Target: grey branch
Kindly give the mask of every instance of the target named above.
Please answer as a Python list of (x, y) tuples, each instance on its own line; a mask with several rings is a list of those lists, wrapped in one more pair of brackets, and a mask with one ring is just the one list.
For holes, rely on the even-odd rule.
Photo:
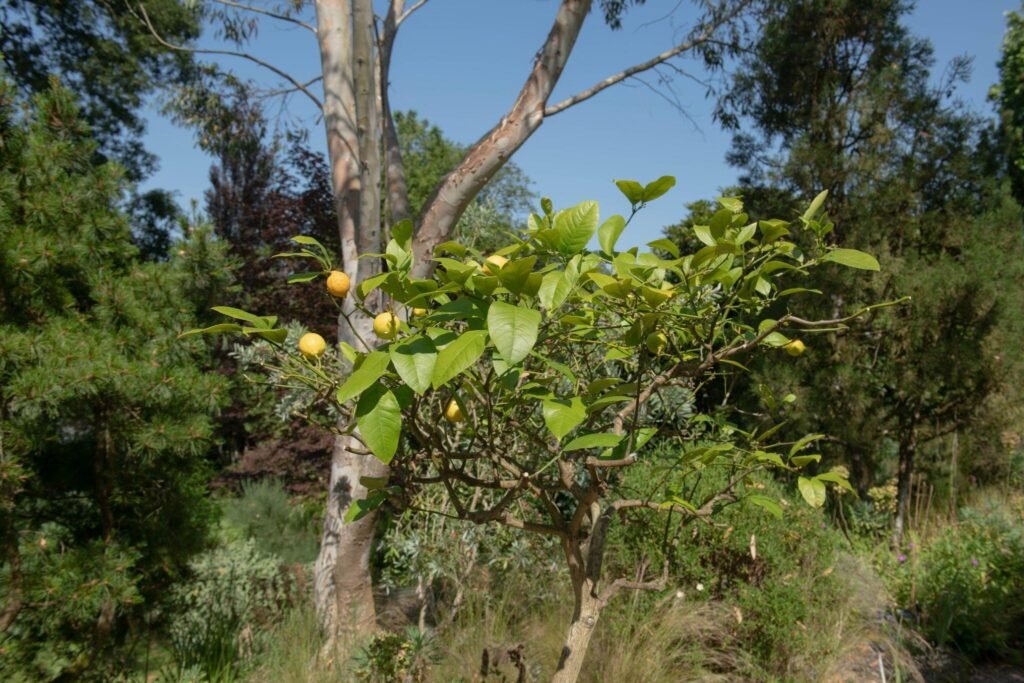
[(297, 90), (302, 92), (313, 101), (319, 110), (323, 109), (322, 102), (304, 85), (291, 75), (275, 66), (248, 53), (236, 51), (194, 48), (173, 44), (164, 39), (155, 29), (145, 9), (144, 5), (140, 3), (138, 7), (141, 13), (140, 19), (144, 22), (152, 36), (162, 45), (171, 50), (196, 54), (202, 54), (231, 56), (245, 59), (265, 68), (291, 83)]
[(248, 5), (230, 0), (213, 0), (222, 5), (249, 12), (260, 14), (278, 20), (292, 23), (308, 30), (315, 35), (317, 32), (315, 27), (307, 23), (295, 18), (258, 7)]
[(552, 116), (593, 97), (606, 89), (640, 73), (650, 70), (676, 56), (708, 41), (723, 24), (734, 18), (745, 5), (741, 2), (735, 10), (708, 24), (704, 30), (697, 36), (665, 51), (644, 62), (637, 64), (606, 78), (590, 87), (578, 93), (544, 109), (544, 117)]

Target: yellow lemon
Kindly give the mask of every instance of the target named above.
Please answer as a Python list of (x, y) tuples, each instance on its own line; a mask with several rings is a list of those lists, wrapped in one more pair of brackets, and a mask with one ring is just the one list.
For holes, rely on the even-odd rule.
[(417, 317), (422, 316), (427, 314), (428, 310), (425, 308), (412, 308), (411, 313), (413, 317)]
[(451, 399), (444, 412), (444, 418), (452, 424), (462, 422), (466, 419), (456, 400)]
[(392, 312), (383, 312), (375, 317), (373, 324), (373, 328), (374, 332), (380, 339), (389, 340), (396, 337), (399, 329), (399, 320)]
[(299, 351), (308, 359), (312, 359), (319, 358), (324, 352), (326, 348), (326, 343), (323, 337), (316, 333), (306, 333), (300, 339), (298, 345)]
[(804, 343), (800, 340), (792, 340), (783, 346), (790, 355), (796, 357), (804, 353), (806, 348)]
[(646, 337), (646, 345), (649, 351), (654, 354), (660, 354), (668, 342), (668, 339), (664, 333), (658, 332), (653, 332)]
[(499, 270), (507, 264), (508, 260), (506, 257), (496, 254), (487, 257), (483, 266), (484, 272), (489, 275), (496, 275)]
[(343, 298), (347, 296), (351, 286), (351, 281), (349, 277), (346, 273), (339, 271), (331, 271), (326, 282), (326, 288), (331, 295), (338, 298)]

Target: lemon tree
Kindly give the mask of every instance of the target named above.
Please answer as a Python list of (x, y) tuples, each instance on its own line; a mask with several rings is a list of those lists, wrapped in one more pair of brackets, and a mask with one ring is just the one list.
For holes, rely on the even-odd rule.
[[(618, 519), (640, 511), (661, 510), (681, 524), (710, 520), (721, 507), (744, 501), (781, 517), (784, 503), (760, 494), (750, 478), (764, 468), (798, 473), (821, 459), (807, 450), (823, 435), (809, 435), (795, 443), (775, 443), (772, 429), (743, 433), (716, 412), (690, 414), (686, 431), (665, 426), (664, 412), (679, 409), (664, 398), (672, 388), (696, 397), (711, 380), (743, 370), (743, 357), (765, 352), (786, 363), (806, 347), (795, 335), (836, 329), (864, 311), (834, 320), (806, 320), (789, 310), (790, 296), (810, 292), (799, 285), (812, 269), (828, 261), (875, 271), (879, 264), (868, 254), (830, 247), (824, 239), (833, 227), (823, 211), (823, 192), (797, 221), (749, 221), (740, 198), (722, 198), (708, 225), (693, 228), (703, 247), (685, 255), (668, 239), (651, 242), (648, 249), (617, 249), (620, 237), (639, 210), (671, 189), (675, 179), (665, 176), (647, 184), (618, 180), (631, 212), (600, 220), (598, 204), (589, 201), (557, 211), (546, 198), (523, 233), (493, 255), (451, 241), (436, 247), (432, 277), (415, 277), (411, 223), (395, 225), (384, 255), (387, 270), (353, 286), (358, 308), (379, 290), (390, 303), (386, 311), (366, 310), (377, 336), (362, 353), (343, 343), (337, 353), (352, 365), (347, 377), (328, 369), (324, 357), (306, 355), (304, 380), (334, 399), (349, 420), (344, 428), (364, 445), (364, 454), (390, 465), (390, 477), (361, 482), (371, 494), (349, 507), (351, 521), (387, 503), (403, 510), (430, 512), (419, 503), (426, 490), (441, 486), (460, 518), (559, 538), (576, 600), (556, 681), (575, 681), (602, 608), (623, 588), (664, 589), (667, 567), (659, 580), (640, 582), (601, 575), (607, 529)], [(653, 440), (678, 442), (678, 458), (667, 467), (694, 470), (724, 466), (731, 473), (722, 489), (700, 500), (667, 489), (659, 499), (632, 499), (618, 487), (624, 469), (643, 462)], [(841, 470), (798, 474), (798, 489), (810, 505), (822, 506), (828, 486), (848, 486)], [(808, 231), (816, 248), (806, 253), (789, 239), (794, 231)], [(324, 275), (333, 269), (323, 250), (310, 245), (305, 255), (320, 262)]]

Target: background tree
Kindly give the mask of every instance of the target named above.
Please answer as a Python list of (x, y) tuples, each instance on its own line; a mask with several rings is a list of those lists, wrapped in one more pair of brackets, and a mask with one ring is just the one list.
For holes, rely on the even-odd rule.
[[(141, 139), (145, 124), (140, 112), (146, 97), (156, 91), (162, 83), (182, 80), (191, 69), (191, 55), (170, 52), (150, 39), (145, 26), (139, 23), (127, 3), (90, 0), (71, 2), (53, 2), (49, 0), (4, 0), (0, 5), (0, 49), (7, 74), (22, 93), (48, 92), (50, 75), (59, 75), (65, 85), (79, 95), (82, 118), (90, 125), (93, 137), (100, 143), (96, 151), (105, 158), (115, 159), (126, 169), (129, 180), (138, 181), (152, 171), (156, 159), (143, 148)], [(198, 17), (185, 6), (173, 0), (158, 0), (147, 5), (153, 24), (165, 35), (179, 41), (195, 40), (199, 33)]]
[[(233, 55), (260, 64), (285, 81), (284, 89), (302, 93), (323, 113), (343, 267), (354, 284), (382, 274), (383, 260), (359, 256), (382, 253), (384, 226), (412, 218), (407, 182), (389, 95), (390, 64), (399, 27), (425, 3), (406, 4), (403, 0), (391, 0), (381, 21), (376, 18), (371, 0), (325, 0), (317, 3), (311, 17), (301, 3), (268, 10), (212, 0), (198, 5), (206, 18), (224, 27), (224, 33), (240, 50), (199, 50), (164, 37), (148, 16), (147, 3), (139, 2), (134, 8), (160, 45), (183, 52)], [(546, 119), (564, 111), (637, 74), (653, 69), (686, 52), (716, 59), (735, 36), (734, 21), (748, 3), (744, 0), (701, 0), (696, 3), (700, 15), (678, 43), (556, 104), (548, 102), (593, 6), (591, 0), (562, 0), (513, 106), (462, 157), (457, 166), (437, 184), (415, 222), (416, 277), (428, 276), (433, 269), (433, 249), (447, 240), (476, 196)], [(331, 633), (343, 626), (366, 630), (374, 619), (369, 563), (374, 515), (347, 526), (340, 523), (351, 501), (366, 494), (361, 478), (386, 476), (386, 467), (353, 451), (357, 443), (346, 436), (339, 439), (333, 455), (323, 541), (315, 579), (316, 602)], [(257, 56), (241, 50), (261, 20), (281, 20), (315, 35), (321, 58), (321, 73), (312, 80), (288, 74)], [(339, 338), (361, 349), (371, 337), (371, 322), (347, 300), (341, 305), (346, 321), (339, 324)], [(607, 20), (614, 25), (629, 2), (601, 2)], [(384, 302), (380, 299), (367, 302), (370, 309), (382, 310)], [(319, 79), (322, 98), (309, 88)], [(342, 568), (338, 557), (344, 557), (350, 566)]]
[(810, 279), (809, 287), (822, 290), (843, 282), (834, 295), (815, 298), (819, 315), (858, 302), (912, 295), (906, 307), (879, 312), (869, 327), (853, 335), (816, 338), (799, 374), (765, 368), (760, 380), (766, 388), (803, 387), (795, 418), (799, 427), (825, 432), (834, 438), (828, 449), (851, 466), (854, 480), (863, 491), (872, 484), (888, 442), (897, 451), (899, 503), (896, 519), (897, 536), (905, 521), (915, 459), (921, 445), (975, 424), (996, 389), (997, 364), (991, 343), (1006, 282), (1021, 282), (1014, 258), (991, 259), (988, 245), (1019, 246), (1013, 221), (988, 221), (990, 207), (1002, 201), (985, 159), (974, 153), (985, 132), (984, 124), (951, 100), (957, 82), (967, 77), (969, 63), (959, 59), (951, 63), (946, 81), (931, 85), (932, 52), (928, 42), (911, 36), (902, 21), (910, 5), (896, 0), (862, 3), (796, 0), (766, 5), (761, 9), (761, 34), (752, 52), (742, 60), (717, 112), (724, 125), (736, 133), (729, 161), (745, 171), (740, 184), (757, 194), (772, 186), (784, 196), (805, 197), (820, 186), (830, 189), (838, 243), (877, 253), (884, 270), (869, 280), (847, 281), (839, 270)]
[(167, 583), (203, 545), (213, 509), (206, 493), (208, 470), (204, 457), (211, 446), (213, 417), (226, 396), (224, 379), (205, 371), (206, 347), (176, 341), (177, 331), (193, 324), (230, 282), (222, 249), (200, 229), (178, 247), (180, 255), (166, 263), (141, 263), (125, 215), (117, 210), (125, 174), (112, 163), (94, 164), (97, 148), (68, 91), (56, 85), (37, 96), (29, 113), (20, 118), (11, 84), (0, 85), (0, 325), (0, 467), (4, 481), (0, 520), (4, 553), (0, 573), (4, 602), (0, 624), (5, 652), (0, 669), (5, 680), (31, 680), (103, 675), (112, 646), (126, 639), (142, 617), (142, 601), (157, 602)]

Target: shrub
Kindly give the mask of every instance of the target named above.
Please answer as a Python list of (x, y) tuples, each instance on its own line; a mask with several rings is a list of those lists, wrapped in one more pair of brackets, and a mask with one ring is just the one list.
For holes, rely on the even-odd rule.
[(880, 559), (886, 573), (894, 584), (901, 604), (917, 614), (923, 634), (936, 645), (952, 645), (972, 659), (1011, 657), (1020, 653), (1024, 640), (1024, 516), (1005, 509), (981, 510), (966, 508), (961, 510), (959, 524), (946, 527), (936, 536), (919, 547), (909, 547), (898, 553)]
[(227, 498), (222, 501), (223, 519), (230, 533), (236, 533), (244, 539), (251, 539), (261, 554), (279, 558), (281, 562), (292, 564), (305, 564), (314, 561), (318, 548), (318, 524), (309, 508), (292, 505), (281, 481), (275, 478), (242, 482), (240, 497)]
[(172, 611), (175, 616), (170, 626), (171, 641), (177, 663), (182, 671), (197, 666), (209, 678), (229, 678), (241, 662), (249, 658), (265, 644), (261, 641), (297, 597), (294, 576), (280, 569), (278, 558), (260, 553), (253, 538), (242, 542), (212, 550), (196, 558), (190, 565), (192, 580), (174, 587), (171, 594)]

